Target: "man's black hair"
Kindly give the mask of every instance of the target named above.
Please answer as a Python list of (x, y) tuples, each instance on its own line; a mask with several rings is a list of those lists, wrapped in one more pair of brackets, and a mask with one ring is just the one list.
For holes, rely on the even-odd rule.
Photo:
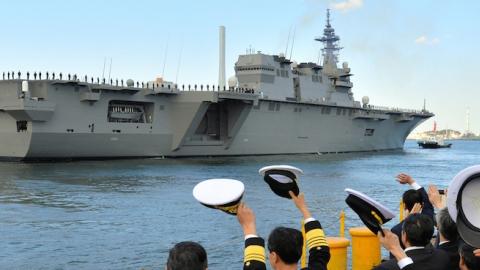
[(459, 251), (460, 257), (464, 259), (463, 260), (466, 266), (469, 270), (480, 270), (480, 257), (476, 257), (473, 252), (476, 248), (473, 247), (467, 244), (462, 241), (460, 241), (459, 247)]
[(405, 233), (407, 239), (411, 246), (425, 246), (429, 244), (434, 232), (434, 225), (433, 221), (429, 216), (422, 214), (411, 214), (405, 218), (402, 229)]
[(207, 255), (205, 249), (199, 244), (195, 242), (186, 241), (178, 243), (170, 250), (168, 259), (167, 264), (167, 270), (205, 270), (208, 266)]
[(411, 188), (403, 193), (402, 199), (404, 204), (405, 204), (405, 208), (409, 211), (411, 211), (416, 202), (422, 204), (423, 202), (422, 196), (420, 192)]
[(447, 208), (446, 207), (442, 209), (437, 213), (437, 223), (439, 230), (440, 233), (448, 240), (454, 242), (459, 238), (459, 236), (456, 224), (451, 217), (449, 213)]
[(284, 263), (289, 264), (297, 264), (302, 255), (303, 239), (302, 233), (298, 230), (290, 228), (282, 227), (276, 227), (270, 234), (268, 240), (268, 248), (270, 252), (275, 252), (281, 259)]

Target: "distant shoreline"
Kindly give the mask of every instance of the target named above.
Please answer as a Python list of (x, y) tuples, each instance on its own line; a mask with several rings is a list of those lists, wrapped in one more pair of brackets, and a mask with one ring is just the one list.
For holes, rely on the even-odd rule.
[[(480, 141), (480, 137), (476, 137), (478, 138), (457, 138), (445, 139), (443, 140), (450, 141)], [(417, 141), (422, 139), (408, 138), (406, 139), (408, 140)]]

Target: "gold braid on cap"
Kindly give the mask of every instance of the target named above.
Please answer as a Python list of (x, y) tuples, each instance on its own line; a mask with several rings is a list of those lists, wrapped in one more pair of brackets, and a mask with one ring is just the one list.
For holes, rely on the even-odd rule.
[(383, 225), (383, 221), (379, 215), (374, 211), (372, 209), (371, 214), (377, 221), (378, 221), (380, 225)]
[(236, 214), (238, 209), (238, 204), (234, 204), (236, 205), (228, 206), (214, 206), (215, 209), (218, 209), (232, 214)]

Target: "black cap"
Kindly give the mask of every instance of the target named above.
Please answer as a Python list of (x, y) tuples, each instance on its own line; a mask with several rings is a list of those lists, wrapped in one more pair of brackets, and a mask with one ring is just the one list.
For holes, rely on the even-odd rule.
[(289, 191), (292, 191), (297, 197), (300, 191), (297, 183), (299, 175), (304, 173), (301, 169), (292, 166), (286, 165), (274, 165), (270, 166), (264, 167), (259, 170), (259, 174), (263, 176), (265, 181), (270, 187), (273, 192), (279, 196), (285, 198), (290, 199)]
[(349, 194), (345, 200), (347, 204), (360, 218), (367, 228), (371, 231), (376, 235), (380, 231), (382, 231), (382, 225), (386, 223), (396, 216), (394, 213), (373, 199), (362, 193), (348, 188), (344, 190)]

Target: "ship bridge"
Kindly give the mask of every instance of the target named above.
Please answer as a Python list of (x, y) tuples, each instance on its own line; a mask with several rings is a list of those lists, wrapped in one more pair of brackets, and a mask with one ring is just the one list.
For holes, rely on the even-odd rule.
[(352, 89), (353, 85), (349, 78), (352, 76), (348, 63), (343, 63), (341, 68), (337, 68), (338, 56), (338, 52), (342, 49), (338, 44), (340, 40), (330, 22), (330, 13), (327, 9), (327, 20), (322, 36), (314, 39), (323, 43), (322, 53), (323, 59), (322, 65), (314, 62), (296, 63), (282, 54), (276, 55), (267, 55), (260, 52), (240, 55), (235, 65), (235, 70), (238, 81), (238, 86), (242, 88), (249, 88), (254, 89), (261, 94), (261, 98), (273, 100), (305, 102), (312, 103), (325, 103), (342, 106), (359, 107), (359, 102), (354, 101)]

